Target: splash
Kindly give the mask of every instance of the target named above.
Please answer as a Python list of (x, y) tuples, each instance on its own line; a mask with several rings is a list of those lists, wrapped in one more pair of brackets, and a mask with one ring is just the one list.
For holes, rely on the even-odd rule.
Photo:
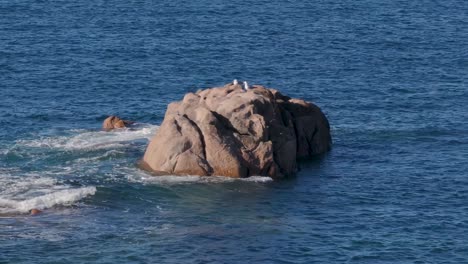
[(104, 131), (90, 131), (86, 132), (80, 131), (70, 131), (74, 133), (70, 136), (64, 136), (50, 137), (28, 140), (17, 140), (17, 146), (22, 146), (36, 148), (46, 148), (70, 150), (88, 150), (118, 148), (125, 147), (127, 142), (139, 140), (149, 140), (155, 133), (160, 126), (154, 125), (140, 125), (142, 126), (135, 129), (121, 129), (113, 130), (108, 132)]
[(0, 214), (9, 214), (26, 213), (33, 209), (38, 209), (43, 210), (58, 205), (70, 205), (90, 195), (94, 195), (97, 189), (93, 186), (77, 188), (62, 183), (56, 179), (51, 177), (46, 177), (33, 173), (19, 174), (15, 171), (8, 172), (3, 170), (0, 174)]
[(84, 188), (70, 189), (66, 189), (49, 193), (39, 196), (24, 200), (15, 200), (0, 198), (0, 213), (6, 213), (4, 214), (15, 213), (26, 213), (33, 209), (38, 209), (43, 210), (58, 205), (69, 205), (90, 195), (94, 195), (96, 191), (96, 187), (82, 187)]

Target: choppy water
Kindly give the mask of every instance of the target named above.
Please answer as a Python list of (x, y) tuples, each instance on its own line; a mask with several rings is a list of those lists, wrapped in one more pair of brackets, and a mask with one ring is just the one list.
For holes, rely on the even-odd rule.
[[(468, 263), (468, 88), (468, 4), (464, 1), (244, 1), (235, 3), (226, 1), (19, 1), (0, 1), (0, 165), (0, 263), (393, 263)], [(320, 105), (331, 122), (335, 148), (326, 156), (303, 164), (298, 177), (276, 182), (258, 178), (243, 180), (216, 178), (166, 176), (156, 179), (137, 169), (136, 164), (161, 121), (167, 104), (182, 97), (185, 92), (227, 83), (235, 78), (276, 88), (291, 96), (304, 98)], [(111, 113), (139, 122), (135, 129), (106, 133), (99, 130), (102, 120)], [(31, 217), (27, 213), (30, 208), (44, 209), (44, 213)]]

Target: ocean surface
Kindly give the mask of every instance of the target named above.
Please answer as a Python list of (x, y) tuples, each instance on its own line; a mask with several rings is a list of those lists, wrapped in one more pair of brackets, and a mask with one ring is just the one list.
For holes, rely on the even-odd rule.
[[(166, 1), (123, 0), (105, 1), (54, 1), (0, 0), (0, 263), (373, 263), (468, 263), (468, 2), (461, 0), (435, 1), (341, 1), (335, 0), (313, 1)], [(330, 120), (334, 145), (328, 154), (303, 163), (296, 177), (279, 181), (261, 177), (237, 180), (220, 177), (153, 177), (137, 168), (137, 163), (162, 120), (168, 103), (181, 99), (185, 93), (228, 83), (235, 78), (275, 88), (290, 96), (303, 98), (319, 105)], [(135, 128), (106, 133), (100, 130), (103, 119), (113, 114), (138, 122)], [(44, 212), (32, 217), (28, 213), (33, 207)]]

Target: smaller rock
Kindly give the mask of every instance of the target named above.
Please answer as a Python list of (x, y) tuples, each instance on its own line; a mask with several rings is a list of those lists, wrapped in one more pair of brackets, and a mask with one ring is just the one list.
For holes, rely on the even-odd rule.
[(42, 213), (42, 211), (38, 209), (31, 209), (30, 211), (30, 215), (33, 215), (31, 216), (36, 215)]
[(106, 130), (110, 130), (118, 128), (125, 128), (134, 123), (135, 122), (124, 120), (116, 116), (110, 116), (104, 120), (103, 125), (103, 129)]

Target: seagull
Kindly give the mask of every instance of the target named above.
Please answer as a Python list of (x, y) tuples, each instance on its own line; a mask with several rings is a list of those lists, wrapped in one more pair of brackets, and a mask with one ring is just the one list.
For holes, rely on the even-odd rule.
[(247, 82), (245, 81), (243, 82), (244, 88), (244, 90), (247, 91), (250, 89)]
[(234, 84), (232, 85), (238, 85), (238, 80), (236, 79), (234, 79), (232, 83)]

